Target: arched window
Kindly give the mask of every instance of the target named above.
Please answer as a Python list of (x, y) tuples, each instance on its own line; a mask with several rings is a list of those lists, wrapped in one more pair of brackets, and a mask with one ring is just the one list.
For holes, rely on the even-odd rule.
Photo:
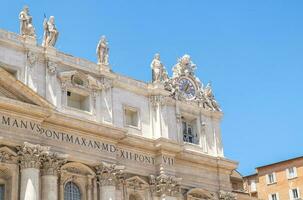
[(81, 197), (80, 190), (76, 184), (72, 182), (68, 182), (65, 186), (64, 191), (64, 200), (81, 200)]

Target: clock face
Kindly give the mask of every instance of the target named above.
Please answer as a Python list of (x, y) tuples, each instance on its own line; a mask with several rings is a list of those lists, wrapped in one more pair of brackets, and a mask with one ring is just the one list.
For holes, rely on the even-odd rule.
[(179, 81), (179, 89), (181, 93), (187, 100), (191, 100), (195, 98), (196, 94), (196, 89), (194, 83), (190, 80), (186, 78), (181, 78)]

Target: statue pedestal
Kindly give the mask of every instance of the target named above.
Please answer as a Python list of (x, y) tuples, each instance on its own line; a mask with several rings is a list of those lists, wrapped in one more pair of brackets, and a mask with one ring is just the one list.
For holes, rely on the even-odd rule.
[(110, 71), (110, 65), (106, 65), (101, 63), (98, 63), (99, 69), (101, 71), (111, 72)]
[(33, 45), (37, 45), (37, 43), (36, 38), (31, 36), (25, 36), (27, 35), (23, 36), (24, 41), (26, 44)]
[(45, 47), (45, 53), (49, 55), (55, 56), (56, 54), (56, 49), (53, 47)]

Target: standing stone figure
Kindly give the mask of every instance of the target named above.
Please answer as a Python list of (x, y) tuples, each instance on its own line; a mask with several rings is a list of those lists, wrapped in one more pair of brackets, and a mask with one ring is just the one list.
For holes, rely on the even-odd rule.
[(47, 19), (45, 18), (43, 23), (44, 29), (44, 34), (43, 39), (42, 46), (47, 47), (54, 47), (58, 38), (59, 33), (56, 28), (55, 24), (55, 20), (54, 16), (50, 16), (49, 20), (47, 22)]
[(166, 70), (160, 59), (160, 54), (158, 53), (156, 53), (154, 57), (154, 58), (151, 63), (152, 75), (152, 82), (159, 82), (166, 81), (168, 79), (168, 75)]
[(35, 32), (35, 30), (32, 24), (32, 17), (29, 13), (29, 8), (26, 6), (25, 5), (22, 11), (21, 11), (19, 15), (20, 25), (20, 34), (23, 36), (27, 36), (36, 37)]
[(109, 65), (109, 50), (108, 43), (105, 36), (101, 36), (99, 43), (98, 43), (96, 51), (98, 59), (98, 64), (105, 65), (105, 66)]

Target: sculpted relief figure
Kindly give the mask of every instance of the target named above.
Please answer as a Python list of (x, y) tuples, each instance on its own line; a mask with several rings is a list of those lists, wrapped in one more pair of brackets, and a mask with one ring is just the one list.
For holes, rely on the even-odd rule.
[(160, 59), (160, 54), (158, 53), (156, 53), (153, 60), (152, 61), (151, 65), (152, 73), (152, 81), (155, 82), (160, 82), (168, 80), (168, 74), (165, 68)]
[(173, 78), (180, 77), (178, 76), (185, 75), (194, 75), (194, 70), (196, 69), (196, 65), (191, 61), (191, 57), (189, 55), (185, 54), (185, 55), (178, 59), (178, 63), (173, 67)]
[(20, 32), (22, 36), (29, 36), (36, 37), (35, 32), (35, 30), (32, 23), (32, 17), (29, 13), (29, 9), (26, 5), (22, 10), (19, 15), (20, 25)]
[(109, 65), (109, 50), (108, 43), (105, 36), (101, 36), (101, 37), (97, 46), (96, 52), (97, 54), (98, 60), (98, 64), (105, 65)]
[(211, 85), (209, 82), (204, 89), (204, 108), (205, 106), (205, 105), (210, 108), (211, 108), (216, 111), (221, 111), (221, 110), (216, 100), (215, 99), (214, 95), (212, 91)]
[(43, 23), (44, 29), (44, 34), (43, 39), (42, 46), (47, 47), (54, 47), (58, 38), (59, 33), (56, 28), (55, 24), (55, 20), (54, 16), (50, 16), (49, 20), (47, 22), (47, 19), (45, 18)]

